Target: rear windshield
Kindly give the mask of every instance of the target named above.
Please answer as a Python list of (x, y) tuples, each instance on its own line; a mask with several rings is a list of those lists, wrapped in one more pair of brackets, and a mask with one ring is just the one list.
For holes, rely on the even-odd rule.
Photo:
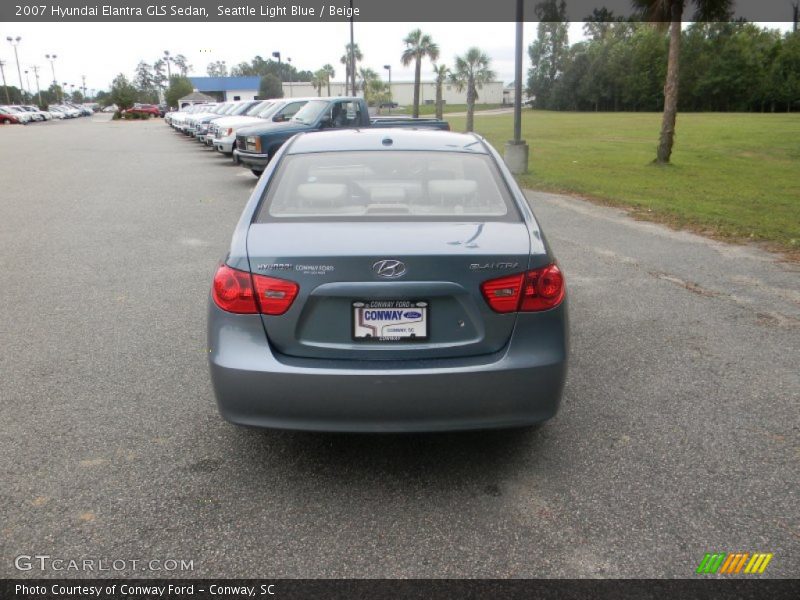
[(413, 151), (364, 151), (360, 152), (328, 152), (284, 156), (269, 186), (257, 218), (258, 223), (289, 219), (302, 221), (321, 220), (438, 220), (447, 221), (477, 218), (484, 220), (519, 221), (520, 217), (510, 199), (508, 190), (489, 156), (459, 152)]

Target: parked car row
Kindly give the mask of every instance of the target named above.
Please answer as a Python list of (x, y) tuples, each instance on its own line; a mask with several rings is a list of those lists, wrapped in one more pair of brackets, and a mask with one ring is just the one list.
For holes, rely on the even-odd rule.
[(165, 114), (165, 122), (178, 131), (219, 152), (232, 157), (235, 162), (251, 170), (255, 176), (260, 176), (267, 164), (278, 149), (292, 136), (301, 132), (328, 129), (354, 129), (400, 127), (408, 128), (449, 130), (449, 123), (434, 118), (388, 117), (370, 117), (366, 103), (362, 98), (346, 97), (312, 98), (287, 98), (258, 101), (243, 101), (196, 105)]
[(33, 105), (0, 105), (0, 124), (26, 124), (38, 121), (60, 120), (92, 115), (93, 111), (91, 107), (65, 103), (66, 104), (50, 105), (46, 110), (42, 110), (38, 107)]

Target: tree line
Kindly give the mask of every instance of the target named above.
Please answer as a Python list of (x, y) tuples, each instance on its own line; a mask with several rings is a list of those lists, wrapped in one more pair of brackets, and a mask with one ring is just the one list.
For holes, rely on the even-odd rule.
[[(540, 22), (537, 39), (527, 48), (531, 63), (526, 90), (536, 108), (555, 110), (593, 111), (660, 111), (664, 109), (669, 43), (668, 32), (657, 24), (616, 20), (599, 11), (584, 24), (586, 40), (570, 45), (567, 34), (567, 22)], [(788, 111), (800, 109), (800, 35), (760, 27), (751, 22), (694, 22), (680, 32), (680, 62), (677, 105), (680, 111)]]

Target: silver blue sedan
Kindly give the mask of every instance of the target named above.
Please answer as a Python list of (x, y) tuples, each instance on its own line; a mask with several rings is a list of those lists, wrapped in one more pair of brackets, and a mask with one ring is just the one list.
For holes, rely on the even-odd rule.
[(308, 133), (295, 136), (273, 157), (246, 206), (235, 231), (229, 254), (214, 275), (208, 319), (208, 340), (211, 377), (221, 415), (235, 424), (288, 429), (373, 432), (434, 431), (524, 426), (546, 421), (558, 410), (566, 373), (568, 328), (565, 279), (522, 192), (494, 149), (479, 135), (404, 129), (365, 129)]

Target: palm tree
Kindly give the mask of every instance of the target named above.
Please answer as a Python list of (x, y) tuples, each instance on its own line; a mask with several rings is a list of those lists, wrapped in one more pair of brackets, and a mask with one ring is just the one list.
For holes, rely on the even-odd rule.
[(405, 67), (415, 61), (415, 77), (414, 90), (413, 117), (419, 117), (421, 65), (422, 60), (427, 56), (433, 61), (438, 60), (439, 52), (438, 45), (433, 42), (431, 37), (427, 34), (423, 34), (420, 29), (415, 29), (409, 33), (403, 41), (407, 45), (401, 56), (401, 62)]
[[(667, 72), (664, 90), (664, 109), (657, 155), (655, 162), (659, 164), (668, 164), (672, 153), (675, 131), (678, 103), (679, 66), (682, 16), (688, 0), (633, 0), (634, 5), (639, 7), (646, 19), (664, 24), (669, 23), (669, 47)], [(732, 0), (691, 0), (696, 8), (693, 21), (725, 21), (730, 19)]]
[(318, 96), (322, 97), (321, 96), (322, 87), (325, 85), (327, 76), (326, 72), (322, 69), (315, 71), (311, 80), (312, 86), (318, 91)]
[(360, 84), (359, 86), (363, 91), (364, 99), (368, 106), (372, 82), (379, 80), (378, 74), (373, 70), (369, 68), (361, 67), (358, 71), (358, 76), (360, 80)]
[(327, 94), (330, 98), (331, 94), (331, 90), (330, 85), (331, 81), (335, 76), (335, 71), (333, 66), (329, 64), (325, 64), (322, 68), (321, 71), (325, 73), (327, 86)]
[(495, 79), (496, 75), (490, 68), (491, 59), (477, 47), (472, 47), (462, 56), (455, 57), (455, 69), (450, 75), (450, 80), (460, 92), (466, 88), (467, 94), (467, 107), (466, 130), (469, 132), (473, 131), (474, 119), (474, 105), (478, 97), (477, 90), (481, 88), (486, 84)]
[[(349, 81), (352, 74), (351, 71), (351, 63), (357, 72), (357, 63), (363, 60), (363, 55), (359, 48), (358, 44), (352, 44), (348, 43), (346, 46), (346, 53), (340, 58), (340, 62), (345, 65), (346, 73), (346, 81)], [(352, 90), (353, 95), (355, 95), (355, 90)]]
[(435, 76), (436, 92), (436, 119), (443, 119), (442, 90), (443, 85), (447, 78), (450, 71), (448, 67), (443, 64), (438, 65), (433, 64), (433, 71)]

